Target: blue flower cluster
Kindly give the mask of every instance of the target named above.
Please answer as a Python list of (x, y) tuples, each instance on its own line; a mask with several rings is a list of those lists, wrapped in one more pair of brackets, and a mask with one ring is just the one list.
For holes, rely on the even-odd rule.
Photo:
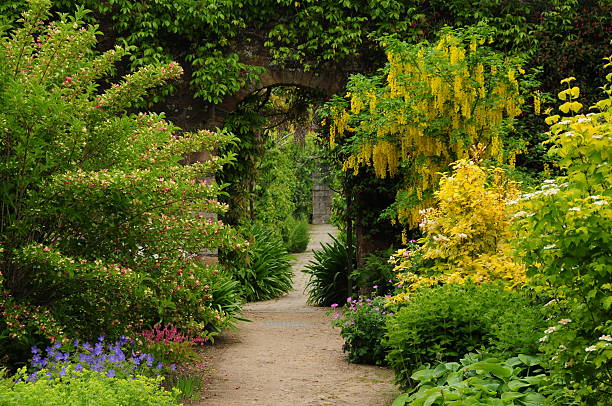
[[(154, 355), (127, 350), (127, 346), (134, 344), (123, 336), (117, 342), (105, 345), (104, 336), (100, 336), (95, 344), (75, 340), (70, 344), (62, 346), (58, 341), (52, 346), (46, 348), (44, 353), (34, 345), (31, 349), (33, 355), (30, 364), (34, 371), (25, 378), (25, 382), (33, 382), (45, 376), (50, 379), (64, 376), (71, 370), (77, 372), (87, 370), (103, 373), (110, 378), (117, 377), (137, 379), (137, 375), (148, 376), (158, 376), (164, 367), (162, 362), (155, 363)], [(175, 364), (171, 364), (167, 367), (172, 371), (176, 368)]]

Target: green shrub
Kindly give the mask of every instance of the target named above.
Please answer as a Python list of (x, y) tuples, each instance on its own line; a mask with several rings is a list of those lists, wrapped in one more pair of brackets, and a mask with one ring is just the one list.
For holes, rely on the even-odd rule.
[[(347, 354), (349, 362), (365, 364), (384, 365), (387, 351), (383, 342), (386, 330), (385, 326), (387, 317), (394, 314), (385, 308), (386, 297), (367, 298), (361, 297), (357, 299), (347, 298), (347, 304), (343, 307), (342, 312), (336, 312), (333, 317), (332, 326), (341, 328), (341, 335), (345, 341), (343, 349)], [(337, 307), (336, 303), (331, 306)]]
[(250, 235), (248, 248), (246, 253), (231, 258), (227, 257), (223, 259), (233, 277), (241, 286), (244, 298), (248, 301), (258, 301), (276, 298), (291, 290), (293, 273), (287, 252), (281, 240), (261, 225), (254, 225), (244, 229), (245, 234)]
[[(180, 405), (177, 400), (178, 390), (168, 392), (161, 387), (162, 377), (152, 378), (140, 376), (136, 379), (126, 378), (111, 378), (101, 373), (88, 370), (79, 371), (67, 370), (64, 377), (51, 379), (40, 379), (33, 382), (26, 382), (22, 381), (13, 385), (0, 385), (0, 404), (4, 406), (115, 406), (119, 405), (128, 406), (161, 406)], [(41, 373), (44, 377), (44, 369)]]
[(338, 238), (332, 237), (332, 244), (325, 243), (321, 244), (321, 250), (317, 250), (313, 251), (314, 260), (309, 263), (303, 271), (311, 276), (307, 284), (308, 296), (308, 304), (316, 306), (329, 306), (334, 303), (343, 303), (346, 299), (348, 295), (348, 282), (349, 274), (348, 270), (346, 237), (342, 235)]
[[(148, 90), (181, 76), (182, 68), (175, 62), (143, 67), (111, 84), (107, 77), (128, 52), (117, 46), (100, 55), (95, 52), (99, 27), (85, 24), (86, 13), (81, 7), (74, 15), (60, 14), (56, 21), (49, 21), (51, 1), (35, 0), (28, 3), (31, 8), (10, 32), (0, 32), (0, 190), (1, 198), (0, 240), (0, 358), (12, 357), (30, 346), (68, 336), (88, 339), (100, 333), (117, 338), (133, 327), (151, 326), (158, 322), (171, 322), (178, 327), (202, 335), (231, 323), (234, 304), (219, 304), (214, 296), (195, 285), (212, 285), (217, 280), (226, 284), (223, 277), (201, 267), (190, 255), (204, 248), (233, 247), (240, 243), (233, 231), (220, 222), (205, 221), (200, 213), (222, 213), (226, 208), (215, 200), (223, 187), (213, 182), (200, 182), (233, 158), (221, 155), (215, 160), (181, 166), (182, 157), (196, 151), (213, 151), (234, 137), (212, 132), (183, 133), (158, 113), (127, 114), (146, 97)], [(9, 362), (24, 362), (13, 357)]]
[(464, 354), (485, 346), (497, 353), (515, 354), (520, 353), (535, 353), (544, 323), (540, 308), (532, 304), (527, 298), (516, 292), (507, 290), (501, 285), (449, 284), (418, 290), (387, 324), (387, 344), (390, 348), (388, 358), (390, 366), (395, 370), (397, 382), (403, 387), (411, 386), (410, 376), (413, 370), (421, 365), (437, 361), (456, 361)]
[[(564, 102), (559, 108), (560, 114), (548, 117), (545, 121), (551, 125), (550, 154), (564, 173), (563, 177), (545, 180), (537, 190), (523, 195), (517, 203), (515, 217), (521, 232), (520, 251), (533, 285), (556, 299), (556, 306), (549, 306), (551, 322), (542, 337), (542, 350), (547, 354), (553, 374), (564, 380), (568, 386), (577, 388), (577, 399), (584, 405), (609, 404), (612, 391), (612, 332), (611, 314), (612, 298), (612, 168), (612, 72), (606, 76), (607, 83), (603, 88), (605, 96), (588, 110), (577, 100), (581, 90), (573, 84), (574, 77), (561, 81), (567, 88), (557, 95)], [(612, 56), (606, 66), (612, 69)], [(576, 114), (583, 109), (589, 114)]]
[(297, 219), (293, 217), (289, 217), (285, 222), (283, 226), (283, 239), (289, 253), (298, 253), (303, 252), (307, 249), (310, 237), (308, 227), (308, 222), (303, 219)]
[(351, 274), (351, 278), (360, 289), (364, 289), (368, 291), (375, 288), (378, 295), (383, 295), (394, 292), (396, 275), (393, 269), (395, 267), (389, 263), (389, 258), (394, 252), (393, 248), (383, 250), (377, 251), (366, 256), (364, 260), (364, 265), (354, 270)]
[[(393, 402), (393, 406), (478, 405), (504, 405), (527, 406), (568, 404), (562, 387), (551, 387), (548, 375), (539, 365), (540, 360), (537, 356), (520, 355), (502, 361), (482, 354), (468, 354), (458, 362), (439, 363), (434, 367), (424, 366), (412, 374), (412, 379), (419, 383), (412, 394), (404, 393)], [(541, 393), (545, 388), (548, 397)]]

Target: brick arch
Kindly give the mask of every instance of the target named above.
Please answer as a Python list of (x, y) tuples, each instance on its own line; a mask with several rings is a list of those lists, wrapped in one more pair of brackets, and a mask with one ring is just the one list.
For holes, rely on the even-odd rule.
[(260, 77), (256, 83), (252, 83), (242, 88), (234, 94), (226, 97), (221, 103), (214, 105), (207, 123), (208, 128), (222, 127), (226, 116), (237, 109), (238, 104), (250, 95), (260, 90), (271, 87), (290, 86), (294, 86), (316, 90), (327, 95), (331, 95), (341, 90), (345, 81), (343, 72), (339, 70), (309, 71), (305, 71), (297, 69), (268, 69)]

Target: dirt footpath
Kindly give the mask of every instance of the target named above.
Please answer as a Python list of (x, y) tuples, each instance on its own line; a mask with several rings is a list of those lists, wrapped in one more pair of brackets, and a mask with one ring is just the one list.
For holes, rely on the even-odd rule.
[(336, 232), (330, 225), (315, 225), (310, 228), (311, 238), (308, 250), (301, 254), (296, 254), (294, 290), (280, 299), (248, 304), (243, 315), (252, 322), (239, 322), (238, 329), (217, 338), (215, 345), (206, 349), (205, 358), (211, 369), (202, 400), (193, 404), (200, 406), (236, 406), (251, 405), (272, 406), (331, 405), (376, 406), (389, 405), (398, 393), (392, 382), (394, 374), (390, 370), (372, 366), (348, 364), (342, 351), (343, 341), (339, 335), (339, 330), (330, 327), (330, 318), (325, 313), (330, 308), (315, 308), (306, 305), (305, 285), (309, 277), (301, 271), (312, 258), (312, 248), (317, 249), (321, 242), (329, 242), (328, 233)]

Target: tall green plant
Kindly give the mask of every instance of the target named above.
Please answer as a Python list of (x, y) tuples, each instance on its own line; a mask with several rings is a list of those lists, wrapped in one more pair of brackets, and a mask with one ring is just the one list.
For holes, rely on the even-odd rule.
[[(223, 186), (206, 179), (232, 156), (221, 156), (185, 167), (179, 163), (186, 153), (211, 150), (233, 138), (226, 134), (203, 131), (183, 134), (160, 114), (128, 114), (129, 109), (147, 94), (147, 90), (180, 76), (183, 70), (176, 62), (146, 66), (104, 89), (99, 85), (127, 52), (118, 46), (98, 56), (95, 51), (99, 27), (82, 23), (87, 12), (80, 8), (74, 16), (60, 15), (57, 21), (48, 21), (50, 0), (32, 0), (17, 29), (0, 37), (0, 265), (2, 289), (0, 339), (12, 345), (24, 339), (26, 346), (43, 337), (57, 339), (66, 334), (93, 336), (101, 332), (118, 336), (130, 326), (166, 321), (182, 321), (182, 327), (206, 334), (206, 328), (231, 320), (232, 314), (210, 306), (211, 294), (202, 289), (217, 278), (212, 270), (203, 271), (191, 255), (204, 247), (235, 246), (239, 241), (232, 231), (219, 222), (203, 219), (203, 213), (223, 212), (226, 207), (215, 200)], [(193, 305), (201, 311), (187, 310)]]
[(307, 284), (308, 298), (308, 304), (316, 306), (329, 306), (335, 303), (342, 303), (346, 301), (349, 293), (348, 282), (349, 278), (348, 259), (349, 252), (345, 236), (342, 235), (337, 238), (332, 236), (332, 244), (325, 243), (321, 244), (321, 249), (313, 251), (314, 260), (309, 263), (303, 271), (311, 276)]
[(257, 224), (243, 229), (245, 234), (249, 237), (248, 249), (243, 253), (225, 258), (224, 262), (226, 263), (229, 271), (240, 285), (245, 299), (249, 301), (259, 301), (277, 298), (291, 290), (293, 273), (287, 252), (282, 241), (267, 227)]
[[(607, 75), (608, 84), (603, 88), (606, 96), (591, 109), (597, 111), (582, 115), (583, 105), (577, 101), (581, 89), (572, 84), (574, 77), (561, 81), (567, 87), (557, 95), (564, 102), (559, 108), (561, 114), (545, 119), (551, 126), (550, 152), (566, 176), (544, 181), (538, 190), (522, 196), (515, 216), (521, 229), (520, 253), (525, 259), (532, 282), (553, 297), (557, 311), (551, 313), (552, 322), (541, 338), (543, 348), (550, 356), (550, 362), (554, 372), (564, 378), (568, 386), (576, 390), (581, 404), (596, 405), (605, 404), (612, 392), (612, 324), (610, 317), (612, 306), (612, 259), (610, 231), (612, 227), (612, 142), (612, 73)], [(608, 68), (612, 67), (612, 58), (606, 58)]]

